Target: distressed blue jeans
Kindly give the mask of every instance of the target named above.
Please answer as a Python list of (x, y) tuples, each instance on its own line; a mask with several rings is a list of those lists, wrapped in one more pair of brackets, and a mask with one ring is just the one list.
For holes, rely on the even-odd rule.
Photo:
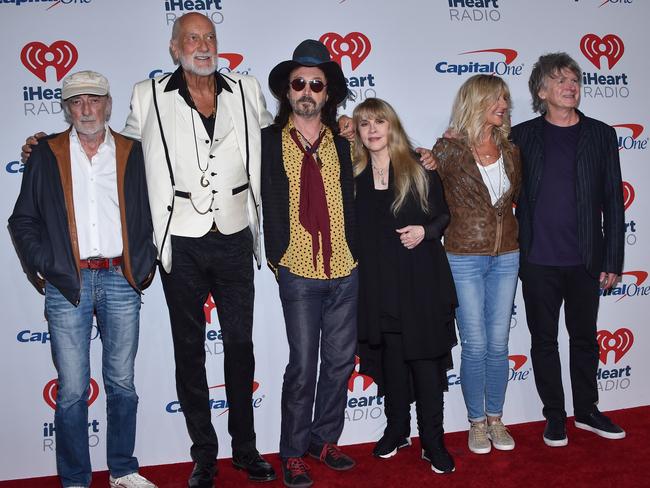
[(90, 486), (92, 472), (89, 452), (88, 429), (88, 406), (90, 375), (90, 347), (93, 319), (95, 313), (102, 343), (102, 372), (107, 404), (107, 424), (106, 428), (107, 462), (112, 477), (120, 477), (138, 471), (138, 461), (133, 455), (134, 449), (138, 398), (134, 386), (134, 362), (138, 345), (140, 297), (123, 276), (119, 267), (97, 270), (81, 269), (81, 298), (78, 306), (73, 306), (53, 285), (46, 284), (45, 310), (50, 334), (53, 360), (58, 376), (58, 389), (55, 414), (55, 430), (57, 470), (63, 486)]
[(482, 421), (488, 416), (501, 417), (508, 380), (509, 363), (508, 358), (508, 343), (513, 302), (517, 285), (519, 262), (519, 251), (496, 256), (447, 254), (455, 284), (459, 305), (456, 311), (456, 319), (461, 341), (461, 365), (460, 369), (461, 383), (464, 399), (468, 412), (468, 419), (473, 422)]

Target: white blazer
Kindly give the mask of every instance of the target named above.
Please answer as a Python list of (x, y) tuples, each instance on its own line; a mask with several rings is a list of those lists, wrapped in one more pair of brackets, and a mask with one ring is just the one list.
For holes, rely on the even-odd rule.
[[(134, 88), (131, 101), (131, 110), (122, 134), (142, 141), (145, 163), (148, 191), (158, 256), (165, 271), (171, 272), (171, 241), (169, 235), (169, 228), (177, 195), (175, 186), (176, 154), (195, 154), (195, 140), (177, 137), (176, 126), (187, 123), (186, 113), (188, 106), (177, 90), (165, 91), (170, 74), (137, 83)], [(219, 95), (220, 107), (230, 113), (243, 163), (248, 175), (247, 206), (248, 224), (253, 236), (254, 253), (259, 269), (261, 254), (260, 210), (261, 192), (261, 129), (272, 122), (272, 115), (268, 112), (258, 81), (253, 77), (231, 73), (222, 76), (231, 91), (223, 89)], [(219, 227), (228, 227), (228, 213), (226, 212), (218, 223)]]

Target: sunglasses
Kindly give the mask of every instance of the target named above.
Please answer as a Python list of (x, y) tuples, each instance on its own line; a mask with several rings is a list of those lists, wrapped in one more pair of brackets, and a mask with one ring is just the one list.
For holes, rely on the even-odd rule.
[(291, 81), (290, 85), (292, 89), (298, 92), (303, 90), (308, 83), (311, 89), (314, 93), (320, 93), (327, 85), (322, 81), (317, 79), (307, 80), (303, 78), (296, 78)]

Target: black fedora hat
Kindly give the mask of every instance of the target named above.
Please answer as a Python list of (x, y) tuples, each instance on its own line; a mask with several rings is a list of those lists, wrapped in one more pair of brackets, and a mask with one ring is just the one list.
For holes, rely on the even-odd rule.
[(345, 78), (341, 68), (339, 64), (331, 60), (330, 54), (324, 44), (316, 40), (308, 39), (301, 42), (295, 49), (291, 60), (284, 61), (275, 66), (271, 71), (269, 75), (269, 86), (274, 95), (278, 98), (282, 98), (284, 89), (288, 86), (289, 76), (294, 69), (302, 66), (309, 67), (317, 67), (323, 71), (327, 79), (327, 84), (328, 94), (338, 105), (346, 98), (348, 90)]

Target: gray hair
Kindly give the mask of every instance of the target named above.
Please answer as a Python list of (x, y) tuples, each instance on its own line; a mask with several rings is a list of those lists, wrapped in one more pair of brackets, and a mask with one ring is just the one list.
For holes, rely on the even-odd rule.
[[(69, 107), (69, 102), (73, 97), (69, 99), (61, 101), (62, 108), (64, 115), (64, 121), (72, 126), (73, 122)], [(106, 95), (108, 102), (106, 113), (105, 122), (108, 122), (110, 118), (112, 110), (112, 98), (110, 94)]]
[(556, 76), (562, 69), (568, 69), (574, 73), (578, 79), (579, 85), (581, 81), (582, 71), (578, 63), (565, 52), (556, 52), (542, 55), (534, 65), (528, 82), (529, 88), (532, 98), (532, 105), (533, 111), (544, 114), (547, 110), (547, 103), (539, 97), (539, 91), (543, 88), (547, 78)]

